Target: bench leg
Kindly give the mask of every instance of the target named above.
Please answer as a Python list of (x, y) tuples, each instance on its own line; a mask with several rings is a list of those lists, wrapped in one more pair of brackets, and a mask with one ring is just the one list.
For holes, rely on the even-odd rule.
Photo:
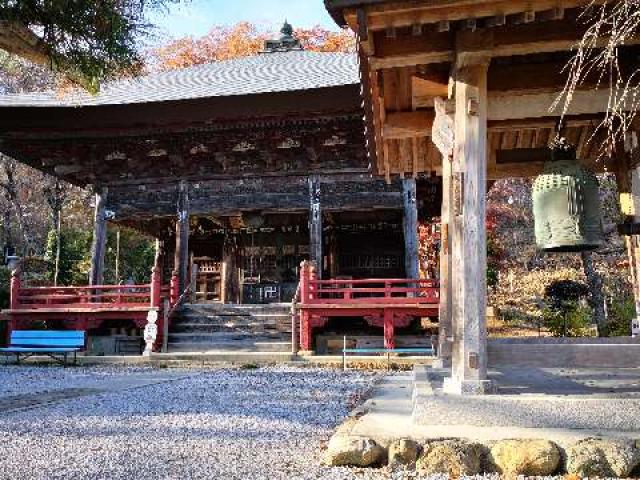
[(16, 353), (16, 364), (20, 364), (20, 354), (18, 353)]

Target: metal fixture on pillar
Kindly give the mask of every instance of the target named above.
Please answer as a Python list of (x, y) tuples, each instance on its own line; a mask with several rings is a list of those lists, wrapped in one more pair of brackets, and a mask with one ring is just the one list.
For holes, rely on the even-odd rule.
[(575, 147), (569, 144), (565, 138), (557, 137), (551, 146), (551, 161), (546, 163), (542, 174), (537, 177), (533, 185), (533, 208), (535, 227), (536, 245), (542, 250), (549, 252), (577, 252), (594, 250), (604, 242), (604, 236), (602, 226), (598, 179), (594, 173), (580, 164), (576, 157)]

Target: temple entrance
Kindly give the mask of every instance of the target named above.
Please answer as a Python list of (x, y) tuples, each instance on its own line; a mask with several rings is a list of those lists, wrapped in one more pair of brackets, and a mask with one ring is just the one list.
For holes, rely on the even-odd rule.
[[(210, 218), (191, 218), (190, 253), (190, 276), (195, 288), (191, 303), (266, 304), (291, 302), (298, 285), (300, 262), (311, 258), (307, 213), (287, 214), (255, 215), (251, 214), (214, 221)], [(328, 212), (324, 214), (322, 237), (322, 270), (325, 277), (346, 279), (403, 277), (405, 273), (401, 210), (382, 210), (371, 212)]]

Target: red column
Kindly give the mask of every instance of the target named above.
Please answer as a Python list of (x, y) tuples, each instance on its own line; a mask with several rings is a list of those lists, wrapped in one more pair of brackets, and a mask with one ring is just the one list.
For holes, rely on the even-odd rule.
[(179, 275), (177, 270), (173, 270), (170, 285), (170, 303), (173, 307), (177, 302), (180, 296), (179, 285)]
[(309, 262), (303, 261), (300, 266), (300, 303), (303, 304), (308, 303), (309, 297)]
[(384, 348), (389, 349), (394, 349), (395, 347), (394, 331), (393, 314), (386, 309), (384, 312)]
[(308, 311), (302, 310), (300, 314), (300, 342), (302, 350), (309, 351), (312, 349), (312, 331), (310, 315)]
[(161, 305), (161, 278), (160, 269), (158, 266), (154, 266), (152, 269), (150, 289), (150, 306), (159, 310)]

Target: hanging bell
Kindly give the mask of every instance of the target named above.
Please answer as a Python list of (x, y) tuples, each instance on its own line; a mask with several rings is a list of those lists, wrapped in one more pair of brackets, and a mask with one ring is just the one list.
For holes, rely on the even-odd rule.
[(536, 247), (548, 252), (577, 252), (597, 249), (604, 242), (604, 236), (602, 226), (598, 179), (594, 173), (583, 166), (576, 159), (575, 148), (566, 143), (565, 139), (555, 139), (552, 149), (551, 161), (546, 163), (542, 174), (537, 177), (533, 185), (533, 210), (535, 226)]

